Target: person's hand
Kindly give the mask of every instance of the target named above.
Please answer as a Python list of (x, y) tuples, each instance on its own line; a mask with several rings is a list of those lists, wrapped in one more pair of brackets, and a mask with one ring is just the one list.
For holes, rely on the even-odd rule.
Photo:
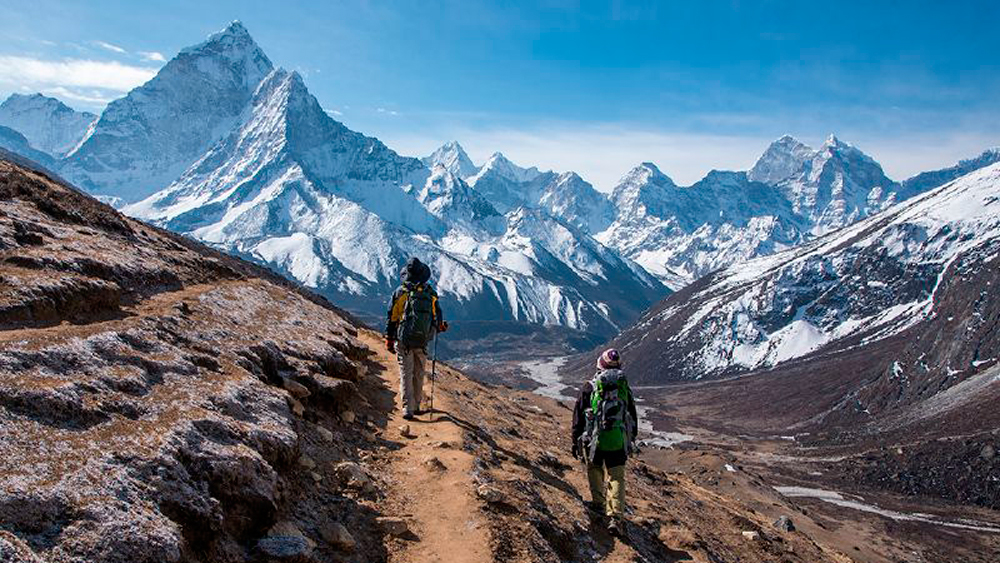
[(579, 459), (580, 457), (580, 448), (578, 443), (574, 441), (573, 445), (572, 446), (571, 452), (574, 459)]
[(449, 325), (446, 321), (442, 321), (438, 326), (438, 331), (439, 333), (443, 333), (447, 331), (449, 327)]
[(396, 351), (396, 343), (394, 340), (390, 339), (386, 339), (386, 347), (387, 351), (391, 353), (395, 353)]

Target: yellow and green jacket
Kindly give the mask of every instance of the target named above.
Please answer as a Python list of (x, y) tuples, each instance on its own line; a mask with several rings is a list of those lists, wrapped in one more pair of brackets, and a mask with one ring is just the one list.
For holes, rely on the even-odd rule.
[[(405, 283), (394, 290), (387, 315), (387, 321), (385, 329), (385, 336), (387, 340), (398, 340), (398, 334), (399, 324), (405, 311), (407, 299), (414, 286), (411, 284)], [(432, 295), (434, 306), (434, 313), (433, 326), (439, 326), (443, 320), (442, 312), (436, 292), (432, 286), (428, 283), (422, 284), (424, 291), (429, 291)]]

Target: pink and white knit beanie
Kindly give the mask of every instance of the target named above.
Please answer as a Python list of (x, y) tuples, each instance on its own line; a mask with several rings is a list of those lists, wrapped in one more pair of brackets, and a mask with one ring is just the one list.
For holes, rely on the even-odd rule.
[(615, 349), (611, 348), (602, 353), (597, 362), (597, 367), (600, 369), (619, 369), (621, 366), (619, 352)]

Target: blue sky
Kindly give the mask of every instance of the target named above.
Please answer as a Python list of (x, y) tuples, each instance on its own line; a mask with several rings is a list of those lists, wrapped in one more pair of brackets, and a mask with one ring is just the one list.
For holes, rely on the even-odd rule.
[(479, 163), (497, 149), (521, 164), (577, 171), (606, 191), (633, 164), (651, 160), (679, 182), (691, 184), (711, 168), (747, 169), (770, 141), (787, 132), (815, 146), (831, 132), (875, 156), (894, 179), (946, 165), (1000, 143), (1000, 32), (1000, 2), (523, 2), (191, 2), (69, 2), (0, 0), (0, 93), (43, 90), (80, 109), (94, 110), (141, 82), (184, 46), (196, 43), (234, 19), (241, 19), (275, 64), (299, 71), (320, 102), (350, 127), (377, 137), (404, 154), (422, 155), (449, 139), (459, 140)]

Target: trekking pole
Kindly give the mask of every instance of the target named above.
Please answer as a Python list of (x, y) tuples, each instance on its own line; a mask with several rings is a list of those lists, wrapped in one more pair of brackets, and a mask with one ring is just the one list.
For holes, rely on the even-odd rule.
[(434, 393), (436, 368), (437, 345), (439, 337), (439, 332), (435, 330), (433, 351), (432, 360), (431, 382), (430, 407), (430, 411), (434, 411)]

